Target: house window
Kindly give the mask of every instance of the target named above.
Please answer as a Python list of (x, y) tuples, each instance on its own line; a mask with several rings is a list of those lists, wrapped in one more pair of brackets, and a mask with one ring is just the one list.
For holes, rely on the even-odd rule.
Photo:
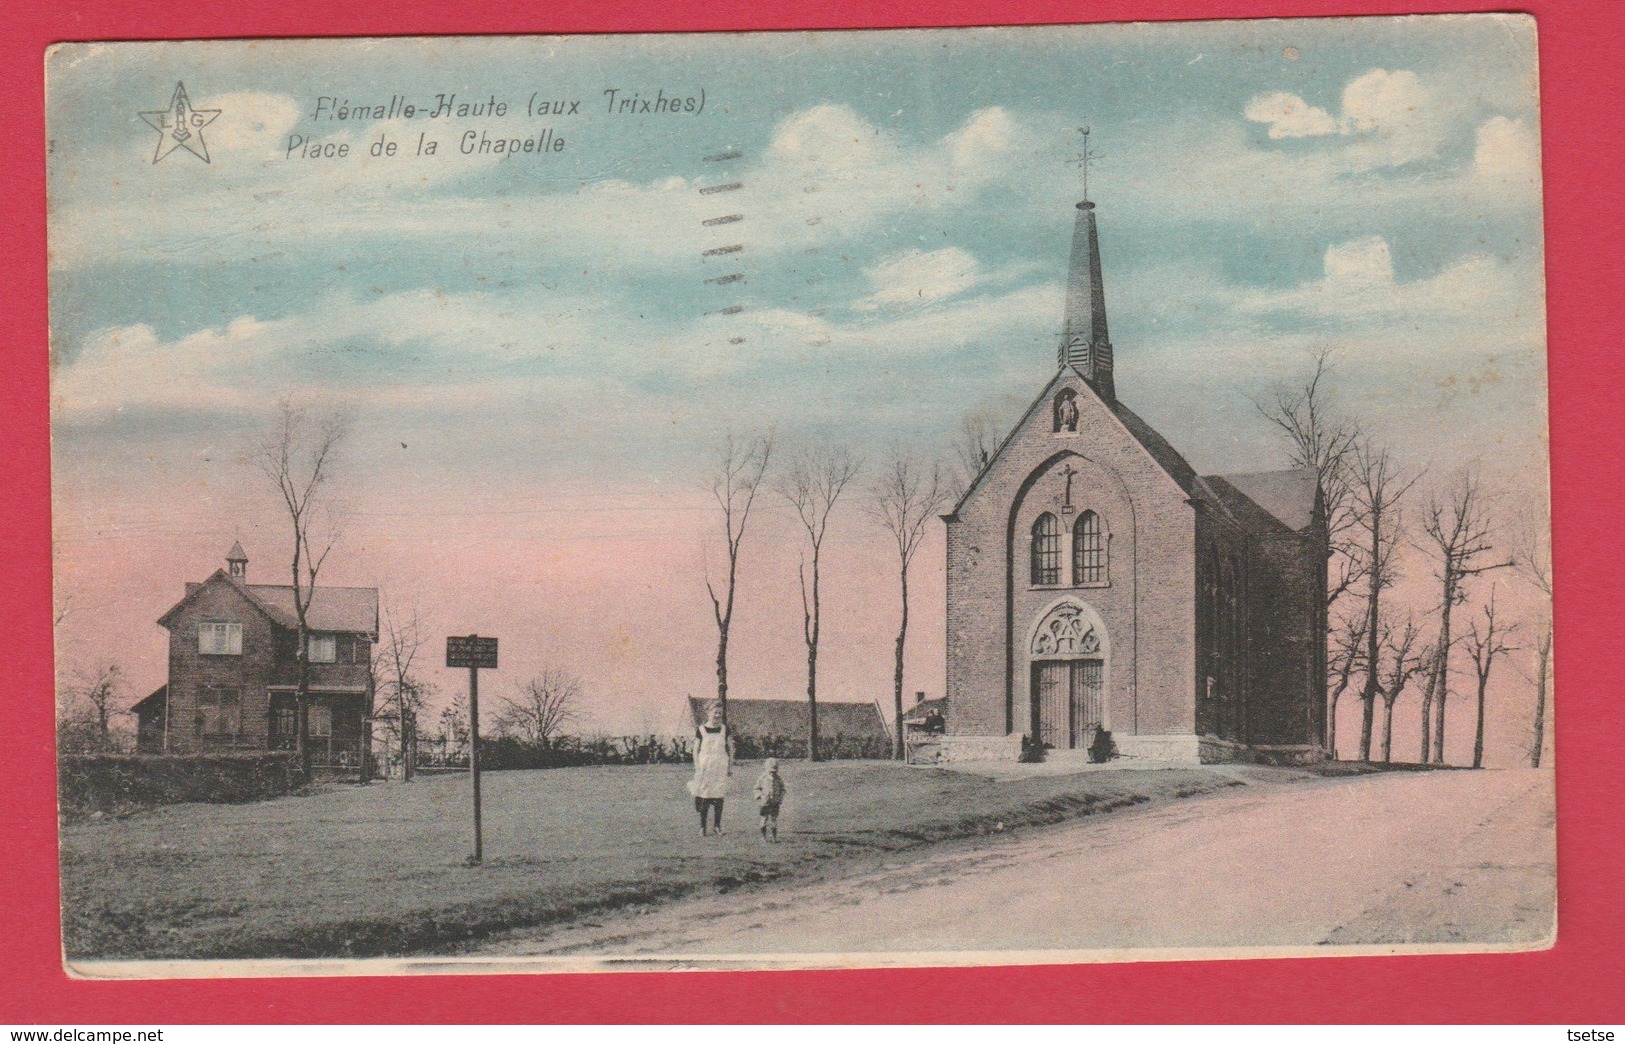
[(326, 738), (332, 736), (332, 711), (330, 706), (318, 703), (312, 703), (308, 708), (308, 732), (311, 737)]
[(1074, 523), (1072, 565), (1074, 585), (1106, 583), (1107, 579), (1107, 563), (1105, 542), (1100, 517), (1094, 511), (1085, 511)]
[(196, 725), (197, 734), (204, 737), (235, 737), (240, 733), (241, 717), (241, 690), (235, 687), (204, 685), (199, 691)]
[(370, 661), (370, 644), (364, 636), (347, 634), (338, 636), (337, 647), (337, 663), (347, 665), (368, 665)]
[(241, 623), (216, 622), (199, 622), (198, 627), (198, 650), (200, 655), (242, 655), (242, 627)]
[(1054, 515), (1044, 512), (1035, 522), (1032, 529), (1031, 582), (1037, 586), (1053, 586), (1060, 584), (1061, 566), (1061, 538), (1059, 524)]
[(308, 636), (310, 662), (328, 664), (335, 663), (337, 659), (337, 640), (335, 635), (329, 634), (313, 635)]

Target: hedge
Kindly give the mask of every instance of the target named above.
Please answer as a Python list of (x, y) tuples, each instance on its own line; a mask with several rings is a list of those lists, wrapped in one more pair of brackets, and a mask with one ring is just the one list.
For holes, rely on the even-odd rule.
[(110, 754), (64, 755), (59, 758), (59, 809), (64, 813), (118, 812), (133, 807), (187, 802), (240, 803), (283, 796), (304, 783), (297, 754), (290, 752), (250, 752), (189, 755), (126, 755)]

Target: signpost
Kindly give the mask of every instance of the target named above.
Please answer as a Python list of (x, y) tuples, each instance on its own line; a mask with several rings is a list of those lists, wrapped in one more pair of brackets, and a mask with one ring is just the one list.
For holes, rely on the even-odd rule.
[(498, 639), (493, 637), (469, 636), (448, 636), (446, 648), (446, 667), (451, 668), (466, 667), (469, 671), (470, 748), (469, 756), (472, 784), (474, 820), (474, 852), (469, 861), (472, 866), (483, 861), (483, 844), (481, 818), (481, 796), (478, 754), (479, 746), (478, 673), (480, 669), (496, 669), (498, 665)]

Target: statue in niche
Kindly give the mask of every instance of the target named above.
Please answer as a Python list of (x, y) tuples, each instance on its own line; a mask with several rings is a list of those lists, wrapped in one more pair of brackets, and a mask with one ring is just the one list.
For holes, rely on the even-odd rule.
[(1078, 430), (1079, 416), (1079, 410), (1076, 401), (1076, 395), (1070, 388), (1061, 392), (1056, 401), (1055, 414), (1055, 431), (1074, 433)]

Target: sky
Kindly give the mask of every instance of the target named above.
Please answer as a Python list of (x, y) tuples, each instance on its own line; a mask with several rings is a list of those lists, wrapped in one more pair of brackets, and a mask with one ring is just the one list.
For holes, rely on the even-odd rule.
[[(166, 637), (154, 621), (241, 539), (256, 582), (285, 578), (291, 538), (252, 456), (284, 396), (352, 422), (331, 490), (346, 522), (324, 579), (380, 588), (386, 612), (419, 615), (431, 637), (476, 631), (503, 639), (499, 693), (549, 664), (577, 672), (589, 692), (583, 728), (663, 730), (686, 695), (713, 692), (715, 631), (703, 579), (720, 561), (707, 478), (722, 433), (774, 431), (782, 458), (809, 444), (847, 444), (876, 470), (894, 451), (947, 460), (949, 438), (968, 414), (1007, 429), (1052, 374), (1086, 125), (1120, 395), (1205, 473), (1284, 467), (1286, 449), (1251, 404), (1332, 347), (1338, 403), (1431, 485), (1469, 464), (1481, 469), (1505, 519), (1546, 519), (1545, 325), (1534, 25), (1516, 16), (1432, 17), (908, 32), (122, 44), (61, 47), (47, 59), (55, 527), (59, 665), (65, 674), (115, 656), (136, 699), (163, 682)], [(826, 554), (822, 698), (889, 702), (897, 572), (860, 482), (835, 514)], [(794, 516), (768, 494), (746, 538), (731, 663), (733, 695), (791, 697), (805, 691)], [(915, 565), (907, 690), (942, 694), (942, 532), (935, 526)], [(159, 135), (139, 114), (165, 110), (180, 80), (199, 111), (208, 162), (184, 148), (153, 161)], [(1512, 760), (1527, 728), (1526, 681), (1508, 669), (1491, 752)], [(1426, 610), (1426, 567), (1413, 562), (1404, 595)], [(1532, 622), (1540, 611), (1503, 573), (1495, 582)], [(534, 143), (530, 152), (479, 151), (480, 138)], [(444, 696), (464, 681), (431, 668)]]

